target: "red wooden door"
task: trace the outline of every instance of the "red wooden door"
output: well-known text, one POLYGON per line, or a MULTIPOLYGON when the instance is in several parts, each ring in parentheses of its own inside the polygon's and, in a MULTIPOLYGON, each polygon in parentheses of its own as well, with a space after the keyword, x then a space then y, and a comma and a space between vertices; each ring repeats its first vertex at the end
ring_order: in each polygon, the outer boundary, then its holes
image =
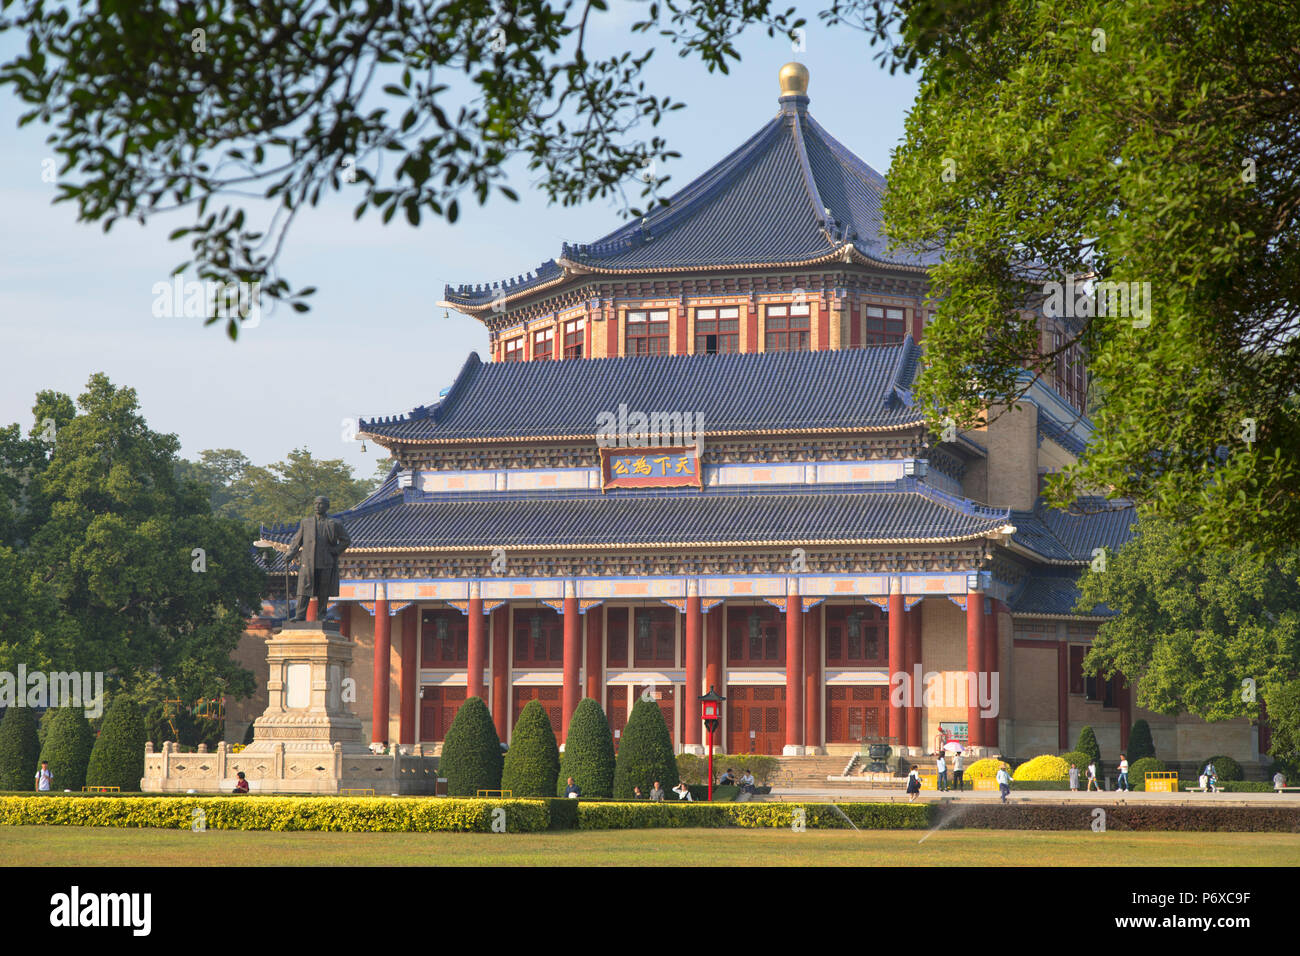
POLYGON ((727 735, 726 748, 728 753, 755 753, 780 756, 783 748, 786 728, 785 717, 785 686, 745 686, 727 685, 727 735))
POLYGON ((616 751, 627 720, 627 687, 623 685, 607 686, 607 699, 606 714, 611 730, 614 735, 614 743, 616 751))
POLYGON ((466 700, 466 688, 425 686, 421 702, 420 737, 421 741, 437 742, 445 739, 446 734, 459 708, 466 700))
POLYGON ((864 737, 883 737, 888 735, 888 686, 834 686, 827 689, 826 728, 827 742, 848 743, 860 743, 864 737))
POLYGON ((520 714, 529 701, 537 698, 546 712, 558 742, 561 732, 562 686, 519 686, 514 688, 512 718, 512 726, 518 719, 520 714))

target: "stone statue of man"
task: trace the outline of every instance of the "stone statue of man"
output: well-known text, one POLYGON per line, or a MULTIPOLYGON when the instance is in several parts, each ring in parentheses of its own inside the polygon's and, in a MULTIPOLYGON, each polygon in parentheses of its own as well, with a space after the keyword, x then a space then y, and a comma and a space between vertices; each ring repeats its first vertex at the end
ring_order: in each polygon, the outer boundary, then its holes
POLYGON ((305 621, 309 601, 314 596, 317 600, 318 617, 323 619, 328 600, 339 593, 338 557, 352 543, 341 521, 327 517, 329 498, 317 496, 314 505, 314 514, 304 518, 290 543, 286 561, 291 562, 301 551, 301 559, 298 575, 297 610, 293 620, 305 621))

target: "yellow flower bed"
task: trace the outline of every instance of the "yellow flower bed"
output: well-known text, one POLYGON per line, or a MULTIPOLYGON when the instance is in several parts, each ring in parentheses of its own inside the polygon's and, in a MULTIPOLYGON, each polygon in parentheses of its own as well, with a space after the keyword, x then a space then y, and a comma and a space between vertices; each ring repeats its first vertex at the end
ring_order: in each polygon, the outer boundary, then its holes
POLYGON ((1040 755, 1017 767, 1013 775, 1013 779, 1025 781, 1064 781, 1068 780, 1069 763, 1059 756, 1051 755, 1040 755))
POLYGON ((976 761, 965 769, 965 779, 969 780, 980 779, 994 779, 999 768, 1005 769, 1010 773, 1010 765, 1003 761, 985 758, 976 761))

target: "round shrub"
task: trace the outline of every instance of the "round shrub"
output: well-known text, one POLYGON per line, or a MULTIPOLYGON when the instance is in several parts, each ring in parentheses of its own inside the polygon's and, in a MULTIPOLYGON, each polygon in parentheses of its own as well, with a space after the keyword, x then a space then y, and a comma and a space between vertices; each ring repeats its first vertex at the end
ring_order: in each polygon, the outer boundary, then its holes
POLYGON ((660 708, 656 702, 638 698, 623 732, 616 759, 613 790, 615 799, 630 799, 633 795, 633 788, 638 785, 647 797, 653 781, 658 780, 665 793, 680 782, 670 736, 660 708))
POLYGON ((1211 762, 1214 766, 1217 774, 1217 779, 1221 781, 1244 781, 1244 773, 1239 763, 1232 758, 1225 755, 1214 755, 1200 762, 1198 772, 1211 762))
POLYGON ((1086 770, 1089 759, 1088 755, 1079 751, 1071 751, 1060 754, 1060 758, 1065 762, 1067 774, 1066 778, 1068 781, 1068 771, 1071 764, 1075 766, 1079 772, 1080 780, 1086 782, 1086 770))
MULTIPOLYGON (((1097 763, 1098 772, 1100 776, 1101 770, 1101 754, 1093 728, 1089 725, 1085 725, 1081 730, 1075 750, 1088 756, 1097 763)), ((1086 759, 1080 769, 1085 768, 1088 761, 1086 759)))
POLYGON ((1014 771, 1013 778, 1018 781, 1068 781, 1069 764, 1060 757, 1052 755, 1040 755, 1018 766, 1014 771))
POLYGON ((135 701, 123 694, 115 697, 104 719, 97 739, 94 744, 86 772, 86 786, 118 786, 123 791, 138 791, 144 772, 145 725, 140 710, 135 701))
POLYGON ((0 790, 35 790, 35 774, 39 767, 39 747, 36 720, 32 709, 24 706, 8 706, 0 723, 0 790))
POLYGON ((708 770, 707 757, 691 754, 683 753, 677 755, 676 759, 680 780, 690 786, 707 786, 707 780, 708 770))
POLYGON ((1010 772, 1010 765, 1004 761, 986 758, 975 761, 965 769, 965 780, 984 779, 991 779, 996 777, 998 769, 1005 769, 1010 772))
POLYGON ((447 778, 447 796, 475 796, 480 789, 495 790, 501 787, 503 760, 500 741, 486 704, 480 697, 470 697, 461 706, 446 733, 438 768, 439 776, 447 778))
POLYGON ((1153 756, 1147 756, 1130 763, 1129 776, 1130 788, 1139 791, 1145 791, 1146 773, 1164 772, 1168 769, 1164 762, 1153 756))
POLYGON ((568 777, 572 777, 584 797, 613 797, 615 762, 612 733, 605 714, 597 701, 591 698, 583 698, 578 704, 571 718, 555 791, 557 795, 563 796, 568 777))
POLYGON ((527 703, 516 722, 509 750, 505 753, 501 778, 501 789, 510 791, 513 797, 550 797, 556 793, 560 762, 557 741, 547 713, 539 701, 533 699, 527 703))
POLYGON ((52 789, 80 791, 85 784, 88 765, 95 741, 95 736, 82 710, 74 707, 60 707, 51 723, 39 759, 48 762, 52 777, 52 789))
POLYGON ((1142 759, 1155 757, 1155 750, 1153 740, 1149 726, 1146 720, 1140 719, 1133 724, 1128 737, 1128 748, 1125 753, 1131 765, 1142 759))

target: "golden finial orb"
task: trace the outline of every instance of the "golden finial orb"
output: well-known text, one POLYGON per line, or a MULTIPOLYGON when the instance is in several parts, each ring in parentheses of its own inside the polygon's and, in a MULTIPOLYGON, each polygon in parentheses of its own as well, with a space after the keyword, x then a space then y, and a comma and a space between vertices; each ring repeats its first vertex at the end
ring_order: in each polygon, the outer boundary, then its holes
POLYGON ((806 96, 809 82, 809 71, 803 64, 796 62, 789 62, 782 67, 779 72, 779 79, 782 96, 806 96))

